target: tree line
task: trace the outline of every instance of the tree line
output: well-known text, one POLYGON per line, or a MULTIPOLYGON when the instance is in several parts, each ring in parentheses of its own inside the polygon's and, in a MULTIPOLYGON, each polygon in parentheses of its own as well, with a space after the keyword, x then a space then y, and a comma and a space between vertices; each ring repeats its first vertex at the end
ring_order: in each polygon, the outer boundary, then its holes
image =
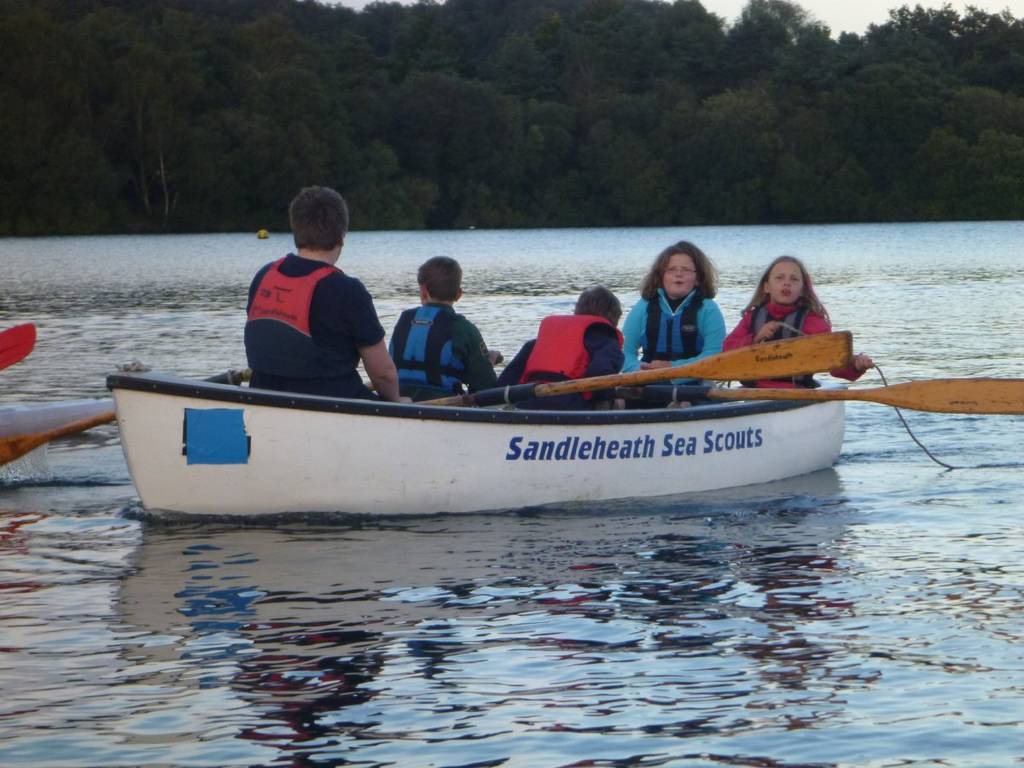
POLYGON ((836 36, 796 4, 785 0, 751 0, 731 25, 693 0, 423 0, 412 6, 377 1, 361 11, 297 0, 0 0, 0 235, 286 229, 286 202, 306 184, 334 185, 349 200, 356 229, 744 224, 1024 218, 1024 23, 1009 14, 902 6, 864 32, 836 36))

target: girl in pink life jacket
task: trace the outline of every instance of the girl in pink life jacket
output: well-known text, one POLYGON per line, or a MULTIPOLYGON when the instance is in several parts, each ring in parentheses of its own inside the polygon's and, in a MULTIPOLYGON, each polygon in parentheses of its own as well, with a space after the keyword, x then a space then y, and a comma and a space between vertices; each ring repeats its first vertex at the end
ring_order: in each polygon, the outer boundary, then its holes
MULTIPOLYGON (((774 260, 764 272, 752 297, 745 309, 741 321, 725 339, 722 349, 726 351, 765 342, 797 336, 831 332, 832 328, 827 311, 817 297, 808 271, 800 260, 791 256, 780 256, 774 260)), ((856 380, 867 370, 875 366, 868 355, 856 354, 846 368, 829 371, 831 375, 852 381, 856 380)), ((788 380, 763 380, 743 383, 748 386, 791 388, 801 386, 817 386, 811 376, 788 380)))

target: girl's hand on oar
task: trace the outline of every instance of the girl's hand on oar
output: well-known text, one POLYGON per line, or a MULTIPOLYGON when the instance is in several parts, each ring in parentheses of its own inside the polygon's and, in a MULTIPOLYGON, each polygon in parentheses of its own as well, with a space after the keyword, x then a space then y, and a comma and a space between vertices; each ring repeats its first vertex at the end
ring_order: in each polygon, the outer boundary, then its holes
POLYGON ((875 367, 873 360, 868 356, 864 354, 855 354, 852 359, 852 366, 860 373, 875 367))

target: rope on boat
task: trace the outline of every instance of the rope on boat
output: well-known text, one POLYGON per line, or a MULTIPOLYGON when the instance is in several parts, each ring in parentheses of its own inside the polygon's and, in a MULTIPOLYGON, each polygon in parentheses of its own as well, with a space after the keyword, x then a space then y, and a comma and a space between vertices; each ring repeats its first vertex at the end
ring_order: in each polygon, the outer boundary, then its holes
MULTIPOLYGON (((910 437, 929 458, 939 465, 949 470, 965 468, 951 465, 935 457, 929 450, 914 434, 910 428, 900 409, 896 406, 892 406, 897 415, 910 437)), ((806 335, 803 331, 784 322, 780 321, 782 326, 794 332, 799 335, 806 335)), ((874 367, 878 372, 882 380, 883 386, 889 386, 886 378, 880 367, 876 364, 874 367)))
MULTIPOLYGON (((928 449, 914 434, 910 428, 901 411, 898 407, 892 406, 911 439, 919 446, 926 455, 936 463, 949 470, 965 468, 951 465, 935 457, 928 449)), ((880 367, 876 364, 874 367, 878 372, 882 380, 884 386, 888 386, 886 378, 880 367)))

